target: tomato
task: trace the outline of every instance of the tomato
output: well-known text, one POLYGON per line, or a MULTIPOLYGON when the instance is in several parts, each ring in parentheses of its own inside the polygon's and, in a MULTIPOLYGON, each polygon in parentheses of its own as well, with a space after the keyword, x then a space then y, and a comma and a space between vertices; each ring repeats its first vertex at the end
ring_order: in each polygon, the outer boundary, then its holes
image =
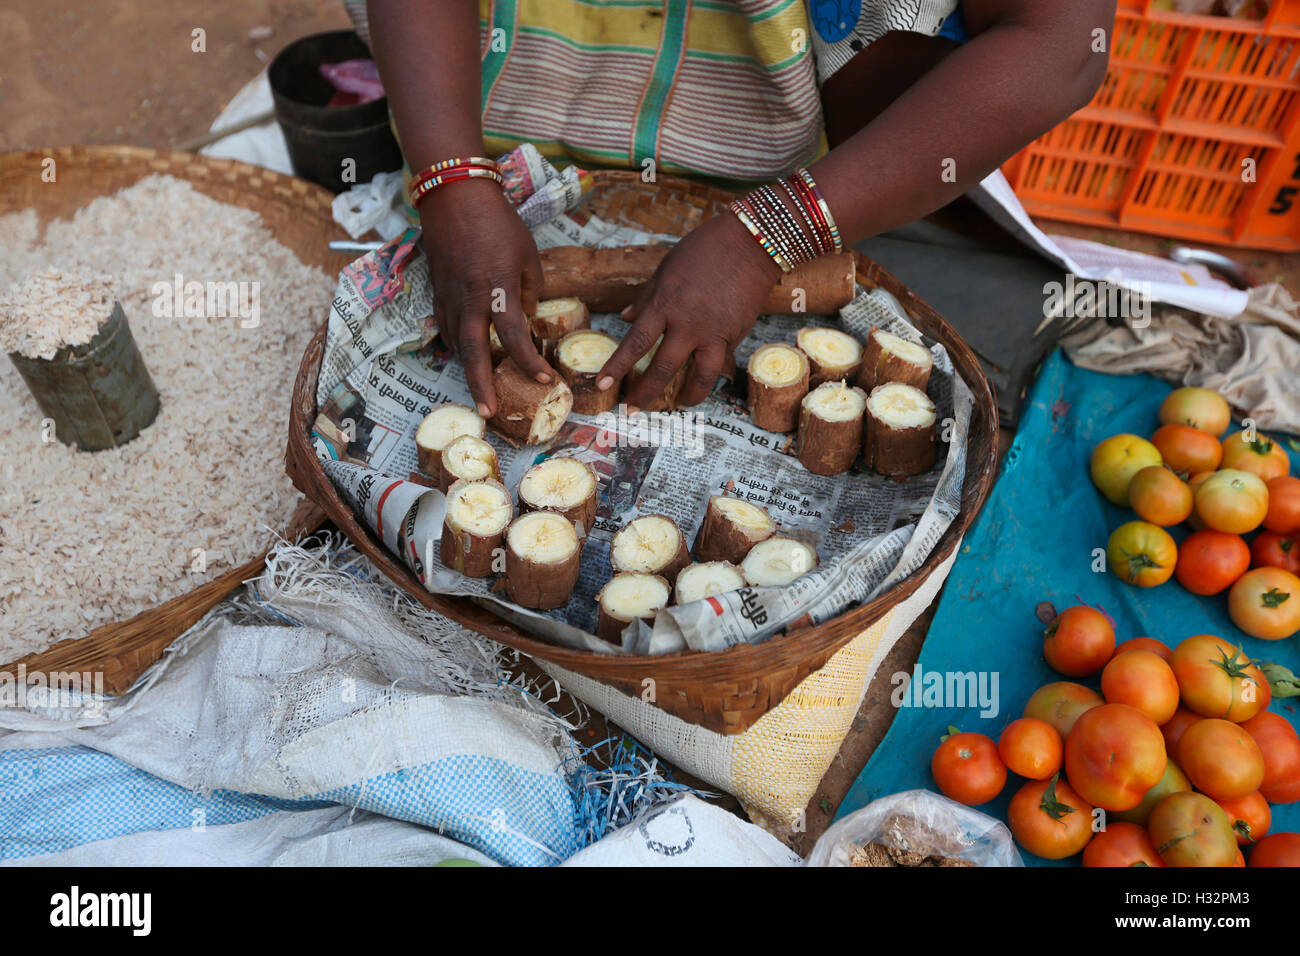
POLYGON ((1161 454, 1165 465, 1178 475, 1189 476, 1202 472, 1212 472, 1218 468, 1222 457, 1222 447, 1216 437, 1190 426, 1178 424, 1168 424, 1160 427, 1151 437, 1151 442, 1161 454))
POLYGON ((1178 743, 1186 729, 1192 724, 1206 718, 1180 705, 1172 718, 1161 726, 1161 730, 1166 742, 1167 753, 1176 755, 1178 743))
POLYGON ((1172 653, 1172 649, 1162 642, 1145 636, 1132 638, 1119 644, 1115 650, 1116 656, 1131 650, 1143 650, 1153 653, 1167 661, 1172 653))
POLYGON ((1194 506, 1191 514, 1185 523, 1195 531, 1207 530, 1208 526, 1195 509, 1195 496, 1206 480, 1216 472, 1202 472, 1192 475, 1188 480, 1188 484, 1193 493, 1194 506))
POLYGON ((1251 549, 1240 535, 1207 529, 1195 532, 1186 538, 1179 549, 1175 573, 1179 584, 1196 595, 1210 595, 1219 593, 1227 588, 1250 567, 1251 549))
POLYGON ((1068 736, 1079 716, 1090 708, 1101 705, 1105 702, 1098 693, 1080 684, 1069 682, 1055 682, 1042 686, 1030 696, 1022 716, 1042 720, 1053 726, 1064 740, 1068 736))
POLYGON ((1084 849, 1082 863, 1084 867, 1160 867, 1164 866, 1145 828, 1132 823, 1109 822, 1103 830, 1095 835, 1084 849))
POLYGON ((996 744, 986 735, 968 732, 953 734, 941 742, 931 759, 931 771, 941 791, 953 800, 973 806, 988 802, 999 794, 1006 782, 1007 770, 998 754, 996 744))
POLYGON ((1245 868, 1246 864, 1244 854, 1239 846, 1237 853, 1234 864, 1233 863, 1234 868, 1245 868))
POLYGON ((1132 521, 1122 525, 1113 532, 1108 541, 1106 555, 1109 568, 1124 582, 1140 587, 1154 587, 1167 581, 1173 575, 1177 558, 1177 548, 1173 539, 1164 529, 1146 522, 1132 521))
POLYGON ((1131 506, 1140 518, 1158 526, 1169 527, 1182 523, 1191 515, 1193 508, 1193 492, 1188 485, 1166 466, 1150 466, 1141 470, 1134 475, 1129 485, 1129 497, 1131 506))
POLYGON ((1166 761, 1165 771, 1158 782, 1145 793, 1140 803, 1132 809, 1108 813, 1108 819, 1122 821, 1147 826, 1152 809, 1165 797, 1174 792, 1187 792, 1192 790, 1192 784, 1172 758, 1166 761))
POLYGON ((1246 796, 1230 800, 1217 800, 1229 817, 1239 845, 1246 845, 1256 842, 1266 835, 1271 825, 1271 808, 1262 795, 1256 790, 1246 796))
POLYGON ((1101 677, 1102 695, 1108 703, 1123 703, 1136 707, 1160 725, 1171 719, 1178 708, 1179 696, 1178 684, 1171 668, 1162 657, 1147 651, 1135 650, 1116 655, 1106 666, 1101 677))
POLYGON ((1038 780, 1046 779, 1059 771, 1063 755, 1063 742, 1061 736, 1052 725, 1042 720, 1023 717, 1014 721, 1005 728, 998 741, 998 754, 1009 770, 1026 778, 1038 780))
POLYGON ((1265 678, 1241 648, 1212 635, 1197 635, 1186 639, 1175 648, 1170 663, 1179 684, 1183 706, 1204 717, 1218 717, 1237 722, 1248 720, 1262 709, 1265 678))
POLYGON ((1266 484, 1269 495, 1269 507, 1263 525, 1269 531, 1287 535, 1300 535, 1300 477, 1281 476, 1269 480, 1266 484))
POLYGON ((1047 780, 1026 782, 1012 798, 1008 807, 1008 823, 1016 841, 1029 852, 1046 859, 1063 859, 1082 851, 1093 836, 1092 823, 1093 807, 1080 797, 1058 774, 1047 780))
POLYGON ((1211 389, 1195 387, 1182 387, 1175 390, 1163 401, 1159 411, 1159 419, 1162 424, 1182 424, 1205 431, 1216 437, 1221 436, 1231 424, 1231 412, 1227 402, 1221 395, 1211 389))
POLYGON ((1230 800, 1242 797, 1259 789, 1264 780, 1265 768, 1262 752, 1250 734, 1236 723, 1216 718, 1207 718, 1188 727, 1178 744, 1177 761, 1196 789, 1217 800, 1230 800))
POLYGON ((1281 640, 1296 634, 1300 629, 1300 577, 1280 568, 1267 567, 1250 570, 1231 587, 1228 600, 1229 614, 1234 623, 1247 634, 1265 640, 1281 640))
POLYGON ((1159 802, 1151 813, 1148 829, 1153 842, 1166 865, 1180 867, 1227 867, 1233 865, 1237 857, 1238 847, 1228 814, 1210 798, 1199 793, 1182 792, 1169 795, 1159 802))
POLYGON ((1108 619, 1096 609, 1083 604, 1065 609, 1044 630, 1043 654, 1049 665, 1060 673, 1075 677, 1087 676, 1100 670, 1113 655, 1115 647, 1114 631, 1108 619))
POLYGON ((1267 836, 1260 840, 1251 851, 1250 860, 1250 867, 1293 867, 1300 866, 1300 834, 1292 833, 1275 833, 1267 836))
POLYGON ((1264 531, 1257 535, 1250 545, 1253 567, 1276 567, 1300 576, 1300 537, 1289 536, 1269 531, 1264 531))
POLYGON ((1136 435, 1120 434, 1106 439, 1095 447, 1090 458, 1090 474, 1094 483, 1110 502, 1122 508, 1129 505, 1129 485, 1134 475, 1144 467, 1161 465, 1163 461, 1160 453, 1153 444, 1136 435))
POLYGON ((1092 804, 1110 811, 1123 811, 1137 806, 1147 791, 1158 782, 1164 773, 1167 760, 1163 737, 1157 724, 1148 716, 1136 708, 1120 703, 1107 703, 1091 709, 1080 715, 1065 743, 1065 765, 1067 778, 1078 793, 1092 804))
POLYGON ((1224 469, 1237 469, 1253 473, 1266 482, 1275 478, 1288 475, 1290 467, 1289 458, 1284 448, 1277 442, 1257 432, 1252 441, 1248 440, 1247 433, 1243 431, 1222 439, 1223 456, 1220 467, 1224 469))
POLYGON ((1262 523, 1268 507, 1268 493, 1266 485, 1257 475, 1241 470, 1225 469, 1213 473, 1200 484, 1194 495, 1194 512, 1209 528, 1231 534, 1244 534, 1254 530, 1262 523))
POLYGON ((1279 804, 1295 802, 1300 799, 1300 743, 1295 728, 1284 717, 1269 711, 1263 711, 1241 725, 1251 736, 1261 750, 1264 764, 1264 776, 1260 789, 1261 793, 1270 803, 1279 804))

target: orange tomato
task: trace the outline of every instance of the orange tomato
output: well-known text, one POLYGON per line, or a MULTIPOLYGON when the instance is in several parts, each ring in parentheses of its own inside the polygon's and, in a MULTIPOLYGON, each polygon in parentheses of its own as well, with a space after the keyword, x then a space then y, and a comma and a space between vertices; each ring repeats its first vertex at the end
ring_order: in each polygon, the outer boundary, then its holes
POLYGON ((1153 653, 1167 661, 1172 654, 1172 649, 1162 642, 1151 637, 1139 636, 1120 643, 1116 648, 1115 656, 1133 650, 1143 650, 1153 653))
POLYGON ((1128 704, 1142 711, 1159 726, 1171 719, 1178 708, 1179 698, 1178 683, 1169 664, 1161 657, 1148 651, 1136 650, 1116 655, 1104 668, 1101 678, 1102 695, 1107 702, 1128 704))
POLYGON ((1162 464, 1161 455, 1153 444, 1134 434, 1119 434, 1106 439, 1095 447, 1090 458, 1090 475, 1094 483, 1110 502, 1120 507, 1129 506, 1129 485, 1134 475, 1145 467, 1162 464))
POLYGON ((1293 803, 1300 799, 1300 742, 1295 729, 1287 719, 1273 712, 1265 710, 1241 725, 1252 737, 1260 749, 1264 764, 1264 777, 1260 787, 1261 794, 1269 802, 1275 804, 1293 803))
POLYGON ((1134 475, 1129 486, 1130 505, 1141 519, 1162 527, 1170 527, 1181 523, 1189 517, 1193 509, 1193 493, 1188 485, 1166 466, 1151 466, 1141 470, 1134 475))
POLYGON ((1080 715, 1065 743, 1065 770, 1069 782, 1086 801, 1110 811, 1123 811, 1137 806, 1146 792, 1160 780, 1165 770, 1167 759, 1163 737, 1157 724, 1139 709, 1120 703, 1108 703, 1091 709, 1080 715))
POLYGON ((1211 529, 1232 534, 1245 534, 1258 528, 1268 510, 1268 489, 1259 476, 1244 470, 1224 469, 1212 474, 1199 485, 1194 496, 1195 514, 1211 529))
POLYGON ((1207 718, 1188 727, 1179 742, 1177 757, 1179 765, 1198 790, 1217 800, 1231 800, 1243 797, 1259 789, 1264 780, 1265 766, 1261 750, 1249 733, 1236 723, 1216 718, 1207 718))
POLYGON ((998 753, 1007 768, 1018 775, 1035 780, 1046 779, 1059 771, 1063 755, 1063 743, 1060 734, 1048 723, 1039 719, 1023 717, 1014 721, 1004 729, 998 740, 998 753))
POLYGON ((1159 781, 1144 794, 1140 804, 1128 810, 1108 813, 1108 819, 1132 823, 1145 827, 1148 823, 1150 815, 1155 806, 1165 797, 1175 792, 1188 792, 1192 790, 1192 784, 1173 759, 1168 759, 1164 773, 1159 781))
POLYGON ((1161 730, 1166 742, 1166 749, 1168 754, 1176 754, 1178 743, 1186 729, 1192 724, 1206 718, 1180 705, 1172 718, 1161 726, 1161 730))
POLYGON ((1222 439, 1223 454, 1221 469, 1236 469, 1254 473, 1265 482, 1288 474, 1290 467, 1289 457, 1280 444, 1257 432, 1251 441, 1244 430, 1222 439))
POLYGON ((1256 842, 1266 835, 1271 825, 1271 809, 1265 799, 1257 790, 1245 796, 1230 800, 1217 800, 1229 817, 1239 845, 1246 845, 1256 842))
POLYGON ((1300 534, 1300 477, 1282 476, 1269 480, 1266 484, 1269 496, 1269 507, 1262 525, 1268 530, 1285 535, 1300 534))
POLYGON ((1108 619, 1097 609, 1084 605, 1064 609, 1044 631, 1043 652, 1048 664, 1060 673, 1076 677, 1087 676, 1100 670, 1113 655, 1115 646, 1114 631, 1108 619))
POLYGON ((1241 648, 1213 635, 1197 635, 1186 639, 1175 648, 1169 663, 1179 683, 1182 705, 1204 717, 1218 717, 1237 722, 1247 721, 1263 708, 1267 682, 1259 668, 1253 664, 1241 648))
POLYGON ((1152 812, 1148 828, 1153 843, 1166 866, 1185 867, 1228 867, 1234 865, 1238 854, 1237 842, 1227 813, 1209 797, 1199 793, 1181 792, 1169 795, 1158 803, 1152 812))
POLYGON ((1175 574, 1180 584, 1195 595, 1216 595, 1226 589, 1250 567, 1251 550, 1241 536, 1208 529, 1195 532, 1187 537, 1179 548, 1175 574))
POLYGON ((1192 475, 1188 480, 1188 484, 1193 494, 1194 505, 1192 513, 1185 523, 1195 531, 1207 530, 1208 526, 1195 510, 1195 496, 1205 481, 1215 473, 1206 471, 1192 475))
POLYGON ((1029 852, 1046 859, 1063 859, 1082 851, 1093 836, 1092 823, 1093 807, 1057 775, 1045 781, 1029 781, 1013 796, 1008 807, 1008 823, 1016 841, 1029 852))
POLYGON ((1159 408, 1159 419, 1162 424, 1182 424, 1205 431, 1216 437, 1222 435, 1231 423, 1231 411, 1225 399, 1218 393, 1210 389, 1197 387, 1180 387, 1169 394, 1159 408))
POLYGON ((1104 703, 1103 698, 1096 692, 1082 685, 1071 682, 1053 682, 1041 687, 1033 693, 1027 702, 1023 713, 1023 717, 1039 719, 1051 725, 1064 740, 1070 733, 1078 717, 1087 710, 1104 703))
POLYGON ((942 741, 932 757, 931 766, 932 774, 941 791, 950 798, 964 804, 975 806, 988 802, 999 794, 1006 782, 1007 770, 998 754, 997 745, 986 735, 968 732, 953 734, 942 741))
POLYGON ((1240 629, 1251 636, 1266 640, 1281 640, 1300 632, 1300 578, 1283 568, 1265 567, 1250 570, 1234 583, 1229 593, 1229 616, 1240 629))
POLYGON ((1250 867, 1300 867, 1300 834, 1292 833, 1275 833, 1267 836, 1260 840, 1251 851, 1250 860, 1250 867))
POLYGON ((1222 447, 1216 437, 1196 428, 1179 424, 1162 425, 1152 436, 1151 441, 1161 454, 1165 465, 1180 475, 1189 476, 1204 472, 1212 472, 1218 468, 1222 457, 1222 447))
POLYGON ((1093 837, 1083 851, 1082 863, 1084 867, 1160 867, 1164 865, 1146 829, 1133 823, 1109 822, 1104 829, 1093 837))
POLYGON ((1177 558, 1177 547, 1172 537, 1161 527, 1144 521, 1132 521, 1119 526, 1108 539, 1106 557, 1108 566, 1121 580, 1138 587, 1154 587, 1164 583, 1174 574, 1177 558))

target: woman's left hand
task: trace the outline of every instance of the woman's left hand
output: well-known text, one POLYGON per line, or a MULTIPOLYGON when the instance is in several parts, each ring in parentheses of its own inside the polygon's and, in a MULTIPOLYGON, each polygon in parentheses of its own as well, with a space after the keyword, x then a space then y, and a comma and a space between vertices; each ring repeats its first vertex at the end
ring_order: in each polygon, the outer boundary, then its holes
POLYGON ((615 387, 662 335, 663 339, 648 369, 624 399, 630 409, 639 409, 660 396, 682 366, 694 359, 677 401, 678 405, 696 405, 710 394, 732 351, 749 332, 782 271, 735 216, 724 212, 696 228, 670 251, 624 316, 633 322, 618 348, 604 365, 597 384, 602 390, 615 387))

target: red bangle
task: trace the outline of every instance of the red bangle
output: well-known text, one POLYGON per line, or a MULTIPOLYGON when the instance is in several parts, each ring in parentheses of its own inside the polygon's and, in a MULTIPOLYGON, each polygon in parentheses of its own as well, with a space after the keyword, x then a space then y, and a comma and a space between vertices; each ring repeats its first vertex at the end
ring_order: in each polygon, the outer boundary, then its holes
POLYGON ((479 157, 455 158, 443 161, 426 168, 412 178, 408 196, 411 207, 417 207, 421 199, 431 191, 441 185, 460 180, 476 178, 492 179, 500 185, 504 185, 504 177, 497 162, 493 160, 479 157))

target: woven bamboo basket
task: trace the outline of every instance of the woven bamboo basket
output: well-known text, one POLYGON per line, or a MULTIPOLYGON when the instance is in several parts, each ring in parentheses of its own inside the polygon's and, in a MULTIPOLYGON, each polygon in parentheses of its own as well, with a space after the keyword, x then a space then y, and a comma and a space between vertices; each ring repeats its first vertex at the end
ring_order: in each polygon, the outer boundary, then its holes
MULTIPOLYGON (((326 238, 336 230, 331 211, 332 194, 317 185, 244 163, 195 155, 124 146, 37 149, 0 155, 0 215, 34 208, 42 225, 53 219, 68 217, 94 199, 128 187, 149 174, 164 174, 188 181, 211 198, 258 212, 269 229, 306 264, 317 266, 332 276, 347 263, 349 257, 329 252, 326 238)), ((263 554, 163 604, 124 621, 101 626, 85 637, 64 641, 44 651, 0 666, 0 673, 14 673, 21 664, 30 672, 69 672, 102 674, 106 691, 116 694, 127 690, 150 665, 161 657, 167 646, 245 580, 256 576, 264 565, 263 554)), ((283 532, 290 540, 321 525, 325 513, 309 501, 302 501, 283 532)))
MULTIPOLYGON (((940 316, 876 263, 858 256, 858 282, 869 288, 880 287, 896 295, 919 330, 945 345, 957 370, 974 392, 975 403, 969 435, 968 460, 962 510, 922 567, 888 592, 825 623, 776 636, 758 645, 740 645, 720 652, 684 652, 662 656, 604 655, 564 648, 534 638, 468 599, 432 593, 358 521, 325 475, 307 440, 317 412, 315 395, 327 328, 322 327, 307 347, 295 385, 287 457, 289 476, 306 496, 321 506, 338 528, 391 579, 417 601, 498 642, 639 697, 646 677, 655 679, 658 706, 684 720, 727 735, 743 732, 851 639, 911 594, 952 552, 987 497, 996 473, 997 410, 991 389, 973 352, 940 316)), ((583 208, 609 221, 656 233, 684 235, 700 222, 727 209, 732 195, 712 186, 662 176, 658 184, 644 184, 637 172, 594 172, 592 191, 583 198, 583 208)))

